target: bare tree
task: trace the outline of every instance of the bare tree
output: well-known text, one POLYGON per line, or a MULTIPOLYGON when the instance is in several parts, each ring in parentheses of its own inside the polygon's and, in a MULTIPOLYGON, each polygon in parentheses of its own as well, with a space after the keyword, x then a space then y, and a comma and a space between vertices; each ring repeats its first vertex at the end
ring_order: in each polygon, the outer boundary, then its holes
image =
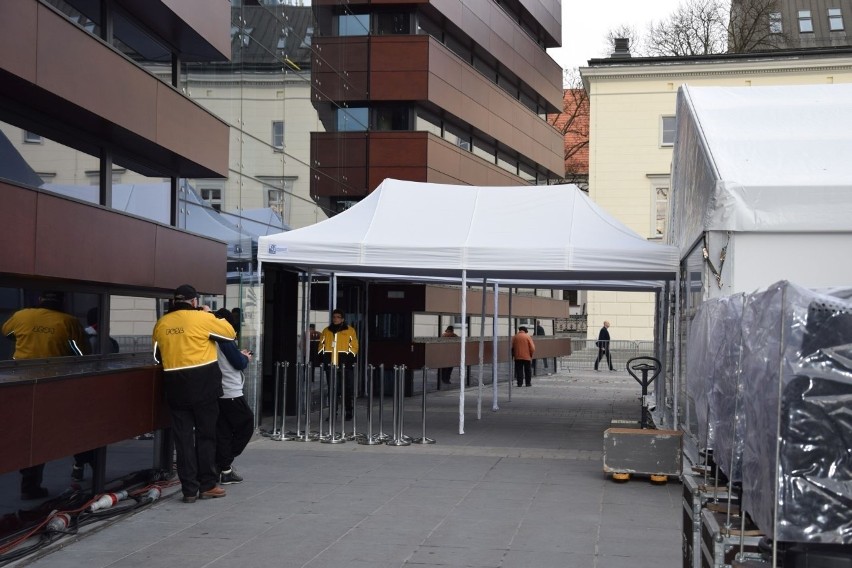
POLYGON ((562 183, 574 183, 587 190, 588 184, 589 109, 589 97, 583 86, 578 69, 564 70, 564 78, 563 109, 561 113, 547 116, 547 121, 559 131, 564 141, 564 153, 565 173, 562 183))
POLYGON ((730 17, 728 28, 728 53, 740 53, 776 49, 787 43, 789 38, 782 30, 780 22, 781 5, 779 0, 732 0, 729 11, 730 17))
POLYGON ((653 56, 680 56, 703 55, 725 52, 727 47, 727 5, 721 0, 685 0, 667 19, 649 24, 647 40, 649 54, 653 56))

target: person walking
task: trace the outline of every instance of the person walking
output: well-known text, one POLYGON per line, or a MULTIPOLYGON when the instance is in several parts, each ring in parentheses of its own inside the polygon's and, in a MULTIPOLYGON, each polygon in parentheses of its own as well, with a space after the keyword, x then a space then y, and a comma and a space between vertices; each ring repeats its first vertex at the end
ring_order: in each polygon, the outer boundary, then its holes
POLYGON ((598 367, 601 360, 605 356, 610 371, 614 371, 611 358, 610 345, 611 339, 608 330, 610 323, 609 321, 604 321, 602 327, 599 332, 598 339, 596 343, 598 350, 598 355, 593 368, 598 371, 598 367))
MULTIPOLYGON (((535 327, 534 336, 545 336, 546 334, 544 329, 540 322, 536 320, 535 327)), ((537 359, 533 359, 532 364, 532 368, 533 376, 537 376, 537 359)), ((546 357, 542 359, 544 369, 547 370, 548 368, 548 361, 546 357)))
MULTIPOLYGON (((446 367, 444 368, 440 368, 439 370, 441 382, 445 384, 450 384, 453 367, 446 367)), ((454 332, 454 326, 449 325, 441 335, 442 338, 456 338, 460 337, 454 332)))
MULTIPOLYGON (((332 313, 332 323, 321 331, 317 353, 321 355, 325 365, 334 365, 338 367, 338 372, 346 374, 346 399, 344 400, 345 416, 346 421, 352 420, 353 398, 353 385, 352 376, 359 347, 357 336, 355 329, 347 324, 342 310, 334 309, 332 313)), ((342 381, 339 374, 336 383, 338 398, 342 395, 342 381)), ((331 384, 330 375, 332 371, 329 366, 326 371, 327 383, 330 390, 331 384)), ((333 412, 339 407, 339 401, 335 401, 333 412)))
MULTIPOLYGON (((88 339, 80 322, 76 317, 62 311, 64 293, 54 291, 46 291, 40 294, 38 305, 34 307, 21 309, 10 316, 2 326, 2 334, 15 342, 13 358, 17 360, 67 356, 81 356, 90 352, 88 339)), ((21 477, 21 500, 41 499, 49 495, 49 491, 41 485, 43 480, 44 463, 20 469, 21 477)))
POLYGON ((535 349, 535 345, 532 339, 528 333, 528 329, 524 326, 520 326, 517 333, 512 337, 512 355, 515 361, 515 374, 518 387, 526 386, 531 387, 531 363, 535 349))
POLYGON ((216 318, 212 313, 199 308, 198 295, 194 287, 186 284, 175 289, 173 308, 156 322, 152 334, 155 361, 163 366, 165 399, 169 407, 177 457, 177 472, 181 483, 184 503, 193 503, 199 498, 217 498, 226 496, 225 490, 218 484, 219 476, 216 465, 216 431, 219 412, 219 398, 223 395, 222 374, 219 366, 217 342, 234 343, 237 333, 228 321, 216 318))
MULTIPOLYGON (((217 342, 219 368, 222 373, 223 395, 218 399, 219 411, 216 429, 216 463, 219 474, 219 483, 223 485, 239 483, 244 480, 232 466, 234 459, 242 453, 254 433, 254 414, 245 399, 243 390, 244 378, 242 371, 247 367, 252 358, 252 352, 246 349, 239 350, 236 342, 224 342, 217 342)), ((213 313, 218 318, 232 323, 233 313, 224 307, 213 313)))

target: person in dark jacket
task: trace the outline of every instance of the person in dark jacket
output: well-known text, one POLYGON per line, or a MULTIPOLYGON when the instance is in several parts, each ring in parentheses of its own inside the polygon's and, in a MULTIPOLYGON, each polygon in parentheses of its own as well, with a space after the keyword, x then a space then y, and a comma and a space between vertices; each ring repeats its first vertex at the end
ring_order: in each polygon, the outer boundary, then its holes
POLYGON ((163 364, 164 388, 166 401, 169 407, 177 457, 177 469, 185 503, 194 503, 198 497, 205 498, 225 497, 226 491, 218 485, 219 473, 216 467, 216 426, 219 412, 218 399, 223 393, 221 372, 219 368, 217 342, 235 342, 236 333, 231 324, 198 307, 198 294, 193 286, 183 285, 175 289, 173 309, 158 320, 153 330, 154 356, 156 362, 163 364))
POLYGON ((602 327, 599 332, 598 339, 596 343, 598 350, 598 354, 594 367, 597 372, 601 359, 605 356, 610 371, 614 371, 611 358, 610 345, 611 338, 608 329, 610 326, 610 321, 604 321, 602 327))
MULTIPOLYGON (((442 383, 446 384, 450 384, 453 367, 439 368, 439 375, 442 383)), ((450 325, 445 330, 440 337, 449 338, 456 338, 460 337, 454 332, 454 326, 450 325)))
MULTIPOLYGON (((239 483, 244 480, 232 466, 234 459, 242 453, 254 433, 254 415, 244 396, 243 389, 244 379, 242 371, 249 365, 253 353, 246 349, 239 351, 236 342, 217 342, 219 368, 222 373, 222 382, 223 394, 219 399, 219 415, 217 421, 217 442, 216 459, 217 467, 220 472, 219 482, 223 485, 239 483)), ((216 317, 230 322, 233 315, 229 310, 223 308, 215 312, 216 317)))

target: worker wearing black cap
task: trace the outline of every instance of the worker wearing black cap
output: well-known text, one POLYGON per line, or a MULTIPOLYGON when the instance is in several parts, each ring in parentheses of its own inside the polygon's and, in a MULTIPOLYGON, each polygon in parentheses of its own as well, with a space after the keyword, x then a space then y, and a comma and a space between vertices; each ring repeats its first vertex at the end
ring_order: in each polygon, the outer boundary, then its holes
POLYGON ((165 397, 169 406, 177 455, 177 472, 181 482, 184 502, 193 503, 198 498, 213 498, 225 496, 225 491, 218 483, 219 476, 216 465, 216 426, 218 415, 218 398, 223 395, 222 376, 218 362, 217 342, 234 342, 236 334, 231 324, 226 320, 216 318, 212 313, 198 309, 198 294, 191 285, 182 285, 175 290, 173 308, 158 320, 153 331, 154 352, 155 360, 163 364, 165 397))

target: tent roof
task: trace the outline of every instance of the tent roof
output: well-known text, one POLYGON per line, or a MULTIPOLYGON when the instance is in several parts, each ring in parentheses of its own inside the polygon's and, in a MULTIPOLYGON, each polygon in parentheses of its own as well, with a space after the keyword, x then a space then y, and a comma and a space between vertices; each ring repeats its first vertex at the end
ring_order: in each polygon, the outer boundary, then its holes
POLYGON ((673 159, 672 193, 675 204, 673 215, 678 245, 689 247, 703 230, 744 231, 848 231, 852 212, 852 135, 852 84, 752 87, 680 87, 677 104, 678 130, 673 159))
POLYGON ((646 280, 673 279, 677 269, 676 248, 647 241, 604 211, 574 185, 503 187, 453 186, 386 179, 375 191, 352 208, 332 218, 307 227, 259 238, 258 257, 262 262, 283 263, 302 270, 327 270, 419 276, 457 276, 466 269, 468 277, 541 281, 574 280, 646 280))

